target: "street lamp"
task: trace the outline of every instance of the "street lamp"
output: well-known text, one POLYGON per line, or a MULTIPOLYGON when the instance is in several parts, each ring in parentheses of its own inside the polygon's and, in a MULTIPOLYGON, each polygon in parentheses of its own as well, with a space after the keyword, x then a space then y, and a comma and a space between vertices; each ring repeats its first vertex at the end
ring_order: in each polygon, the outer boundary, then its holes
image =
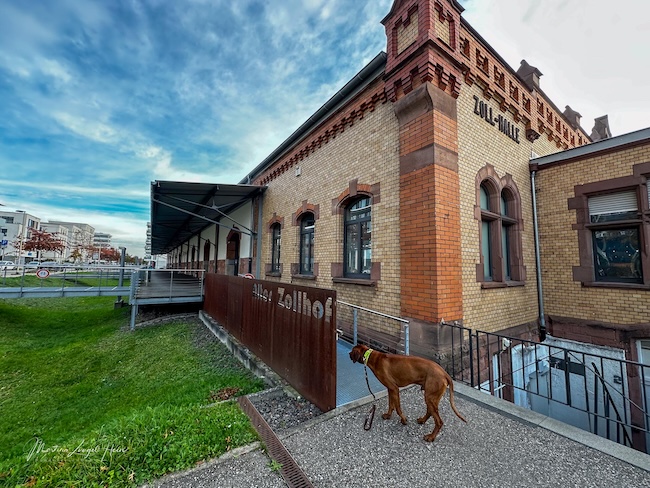
MULTIPOLYGON (((125 269, 125 263, 126 247, 118 247, 121 252, 120 261, 120 269, 118 286, 121 287, 123 286, 124 273, 125 269)), ((124 302, 121 296, 117 296, 116 303, 115 301, 114 308, 120 308, 124 306, 124 302)))
POLYGON ((23 241, 25 237, 25 220, 26 216, 25 211, 21 210, 17 210, 16 212, 18 213, 22 213, 22 221, 20 230, 19 245, 18 263, 16 264, 21 264, 20 262, 22 258, 23 246, 23 241))

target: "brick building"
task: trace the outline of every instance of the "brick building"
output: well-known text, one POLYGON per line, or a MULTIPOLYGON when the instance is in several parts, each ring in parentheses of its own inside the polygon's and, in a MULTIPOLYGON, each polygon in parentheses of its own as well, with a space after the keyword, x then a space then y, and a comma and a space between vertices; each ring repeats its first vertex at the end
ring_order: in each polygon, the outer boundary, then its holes
MULTIPOLYGON (((537 340, 544 334, 545 315, 540 316, 530 159, 535 156, 540 211, 542 288, 553 333, 563 324, 580 324, 598 309, 589 302, 614 293, 619 301, 620 316, 605 305, 604 323, 648 325, 647 281, 640 286, 610 290, 601 284, 589 287, 579 280, 589 273, 588 237, 582 236, 575 213, 566 211, 575 184, 636 175, 633 164, 647 162, 647 153, 598 151, 566 165, 550 163, 553 154, 568 154, 595 146, 592 142, 609 136, 606 118, 598 120, 591 136, 580 125, 580 114, 568 106, 562 111, 545 94, 540 85, 541 72, 525 61, 514 71, 463 18, 461 5, 453 0, 396 0, 384 20, 387 47, 236 186, 156 182, 152 186, 152 254, 168 254, 169 267, 190 267, 231 274, 252 273, 258 278, 337 290, 337 299, 410 320, 412 351, 429 356, 446 343, 438 325, 445 320, 484 331, 537 340), (562 236, 563 249, 552 245, 555 230, 562 236), (196 205, 185 206, 190 192, 200 195, 196 205), (617 176, 611 172, 607 157, 618 160, 617 176), (183 211, 174 219, 171 213, 185 207, 183 211), (631 300, 633 313, 624 304, 631 300), (600 161, 595 172, 592 159, 600 161)), ((394 336, 393 325, 379 324, 375 333, 394 336)), ((644 226, 643 239, 647 261, 648 231, 644 226)), ((638 175, 638 188, 645 188, 645 176, 638 175)), ((645 281, 650 273, 644 260, 645 281)))
POLYGON ((530 164, 534 173, 540 225, 540 242, 544 308, 550 334, 557 338, 621 350, 621 357, 650 365, 650 186, 647 182, 650 175, 650 128, 648 128, 567 151, 535 159, 530 164))

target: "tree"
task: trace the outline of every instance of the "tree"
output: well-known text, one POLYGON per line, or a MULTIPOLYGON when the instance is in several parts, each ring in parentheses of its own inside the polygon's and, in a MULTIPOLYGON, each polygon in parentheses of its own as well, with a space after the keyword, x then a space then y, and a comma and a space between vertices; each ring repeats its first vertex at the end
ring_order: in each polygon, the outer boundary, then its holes
POLYGON ((79 248, 75 248, 70 254, 70 258, 72 258, 73 262, 81 261, 83 257, 83 254, 79 248))
POLYGON ((119 263, 121 258, 121 252, 113 247, 101 248, 101 259, 105 260, 109 262, 114 262, 119 263))
POLYGON ((35 251, 38 253, 45 251, 61 253, 65 250, 65 244, 59 239, 58 235, 35 229, 31 229, 29 237, 25 241, 22 246, 23 251, 35 251))

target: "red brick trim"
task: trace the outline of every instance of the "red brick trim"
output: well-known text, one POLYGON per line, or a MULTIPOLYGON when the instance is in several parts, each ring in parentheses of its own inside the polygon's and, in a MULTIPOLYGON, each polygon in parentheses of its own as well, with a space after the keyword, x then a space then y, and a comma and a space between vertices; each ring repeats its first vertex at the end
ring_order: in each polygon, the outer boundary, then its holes
POLYGON ((338 197, 332 200, 332 215, 339 215, 343 214, 345 208, 351 200, 361 196, 366 196, 371 198, 371 204, 374 205, 380 202, 380 183, 376 183, 372 185, 366 184, 359 184, 357 179, 350 180, 348 188, 342 192, 338 197))
POLYGON ((271 232, 272 231, 272 227, 276 224, 280 224, 281 229, 285 228, 284 227, 284 217, 278 217, 276 213, 274 211, 272 218, 268 221, 267 226, 267 232, 271 232))
POLYGON ((292 226, 300 226, 300 218, 306 213, 311 213, 314 215, 314 219, 317 220, 319 219, 319 211, 320 205, 316 203, 316 205, 309 203, 305 200, 299 208, 292 215, 292 226))

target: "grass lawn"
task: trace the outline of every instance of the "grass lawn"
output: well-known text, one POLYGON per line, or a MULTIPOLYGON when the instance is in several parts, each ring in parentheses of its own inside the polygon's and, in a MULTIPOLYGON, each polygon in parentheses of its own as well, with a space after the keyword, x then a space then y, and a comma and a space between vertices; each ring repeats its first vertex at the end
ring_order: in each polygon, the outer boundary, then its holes
POLYGON ((220 455, 230 449, 257 440, 247 418, 233 402, 213 403, 235 390, 241 395, 263 389, 263 383, 242 367, 219 342, 208 335, 200 324, 178 322, 127 331, 129 308, 113 310, 114 297, 0 300, 0 486, 133 486, 170 472, 193 466, 202 460, 220 455))

